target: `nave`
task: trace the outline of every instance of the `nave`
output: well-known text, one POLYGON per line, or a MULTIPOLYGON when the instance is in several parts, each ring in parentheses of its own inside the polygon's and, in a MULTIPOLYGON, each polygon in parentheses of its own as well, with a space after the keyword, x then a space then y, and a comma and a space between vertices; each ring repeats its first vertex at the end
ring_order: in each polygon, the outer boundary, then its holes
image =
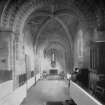
POLYGON ((68 85, 67 81, 63 80, 40 80, 36 83, 37 84, 33 86, 29 91, 27 95, 27 97, 23 102, 21 105, 46 105, 47 102, 62 102, 66 100, 69 100, 70 98, 68 85))
POLYGON ((78 105, 105 105, 105 0, 0 0, 0 105, 16 105, 40 104, 68 104, 73 101, 78 105), (70 82, 68 82, 67 77, 69 77, 70 82), (50 102, 56 100, 56 102, 50 102), (64 102, 57 102, 62 101, 64 102))

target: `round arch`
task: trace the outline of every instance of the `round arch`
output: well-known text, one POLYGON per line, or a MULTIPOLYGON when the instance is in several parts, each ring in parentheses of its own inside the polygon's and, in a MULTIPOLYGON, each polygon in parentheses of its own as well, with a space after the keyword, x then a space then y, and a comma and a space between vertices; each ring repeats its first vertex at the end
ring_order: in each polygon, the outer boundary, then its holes
MULTIPOLYGON (((43 4, 43 2, 39 2, 32 0, 28 1, 27 1, 23 4, 22 4, 20 8, 17 12, 12 12, 11 10, 11 12, 7 14, 9 8, 7 8, 11 6, 8 6, 9 4, 8 2, 7 5, 5 8, 5 10, 3 12, 1 20, 1 23, 5 23, 5 25, 7 25, 9 21, 13 20, 11 24, 13 26, 8 26, 13 28, 11 29, 14 31, 19 31, 20 33, 21 34, 24 27, 24 25, 27 19, 30 15, 31 14, 33 13, 31 12, 38 10, 36 9, 41 8, 45 5, 49 6, 47 5, 53 5, 53 2, 52 2, 45 0, 43 4), (10 16, 6 16, 6 14, 8 15, 10 16), (15 19, 12 18, 15 17, 15 19), (8 18, 9 17, 11 18, 8 18), (6 20, 8 21, 5 21, 6 20)), ((76 7, 72 2, 68 4, 73 4, 71 5, 66 9, 69 9, 73 11, 73 13, 74 13, 78 16, 79 20, 84 20, 85 18, 85 17, 78 7, 76 7)), ((13 10, 19 6, 15 5, 13 5, 15 6, 11 8, 14 8, 13 10)))

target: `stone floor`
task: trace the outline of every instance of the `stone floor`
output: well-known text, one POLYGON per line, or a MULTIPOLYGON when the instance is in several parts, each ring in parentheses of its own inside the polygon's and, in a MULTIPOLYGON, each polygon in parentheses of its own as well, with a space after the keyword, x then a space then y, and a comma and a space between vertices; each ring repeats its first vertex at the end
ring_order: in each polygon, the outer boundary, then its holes
POLYGON ((45 105, 45 103, 51 101, 55 102, 58 101, 58 102, 60 101, 64 101, 70 99, 69 93, 68 82, 64 80, 40 80, 35 86, 30 89, 25 100, 22 102, 22 105, 45 105))

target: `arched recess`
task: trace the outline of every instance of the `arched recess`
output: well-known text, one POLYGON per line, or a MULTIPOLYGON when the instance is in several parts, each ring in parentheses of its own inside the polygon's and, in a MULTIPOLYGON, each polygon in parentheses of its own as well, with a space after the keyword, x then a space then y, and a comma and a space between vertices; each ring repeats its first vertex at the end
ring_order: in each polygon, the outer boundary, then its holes
MULTIPOLYGON (((35 11, 44 7, 45 6, 43 5, 48 6, 51 8, 51 17, 53 13, 52 14, 53 10, 52 12, 53 7, 52 9, 53 6, 54 8, 53 4, 54 6, 53 2, 48 1, 46 0, 43 2, 39 2, 31 0, 29 1, 23 2, 25 3, 20 5, 22 6, 20 8, 18 4, 17 5, 14 3, 16 5, 12 5, 12 6, 8 3, 6 4, 8 4, 5 8, 5 9, 2 14, 1 22, 2 26, 7 27, 13 31, 13 32, 16 33, 15 35, 16 42, 17 44, 19 39, 23 39, 24 34, 23 33, 24 26, 29 16, 35 11), (16 8, 18 8, 17 11, 16 10, 15 12, 16 8), (14 9, 11 9, 12 8, 14 9), (20 37, 22 38, 19 38, 20 37)), ((79 8, 75 6, 75 3, 74 5, 71 1, 71 3, 68 4, 70 5, 64 5, 64 7, 62 3, 61 6, 62 4, 63 8, 68 8, 66 9, 70 12, 67 12, 67 13, 71 12, 69 13, 72 13, 78 17, 81 22, 84 22, 85 21, 85 17, 81 11, 82 10, 78 9, 79 8)), ((65 27, 65 25, 58 19, 61 24, 65 27)), ((57 5, 59 5, 58 3, 57 5)))
MULTIPOLYGON (((52 1, 52 0, 51 1, 51 2, 48 0, 41 1, 39 2, 36 0, 29 0, 31 1, 26 1, 22 3, 21 4, 21 5, 15 3, 17 2, 11 4, 10 2, 6 5, 1 17, 1 26, 10 30, 13 31, 15 38, 14 36, 14 40, 15 44, 16 52, 18 52, 19 47, 25 47, 22 45, 23 46, 18 46, 22 44, 20 44, 21 41, 23 45, 24 41, 23 43, 24 36, 23 31, 24 30, 24 26, 30 15, 35 11, 44 7, 48 6, 50 8, 51 16, 54 16, 54 11, 55 11, 57 10, 52 10, 54 9, 52 8, 57 6, 58 5, 58 8, 59 6, 59 5, 61 6, 63 7, 59 9, 66 8, 68 11, 71 10, 70 14, 71 13, 76 13, 73 15, 76 15, 79 19, 80 22, 84 23, 88 20, 85 17, 84 13, 81 11, 80 7, 78 7, 74 4, 68 0, 67 2, 70 2, 68 3, 61 4, 63 3, 61 2, 57 4, 57 2, 55 5, 54 7, 54 4, 52 1), (12 8, 14 9, 11 9, 12 8)), ((10 1, 14 2, 11 0, 10 0, 10 1)), ((68 14, 70 13, 68 12, 67 12, 68 14)), ((66 2, 65 0, 64 2, 66 2)), ((62 25, 62 22, 61 23, 62 25)))
MULTIPOLYGON (((55 38, 55 35, 54 37, 52 32, 52 36, 48 39, 48 41, 52 40, 54 43, 54 41, 59 42, 62 44, 64 44, 64 45, 67 49, 66 48, 67 52, 67 57, 66 57, 68 61, 66 62, 71 61, 71 62, 67 64, 70 65, 70 66, 69 70, 73 68, 71 66, 73 66, 73 51, 72 53, 73 50, 71 48, 70 43, 72 43, 73 46, 73 40, 72 42, 70 41, 68 37, 71 36, 67 30, 67 28, 65 32, 65 30, 62 25, 63 24, 60 24, 55 18, 50 20, 43 26, 43 27, 40 32, 39 32, 37 36, 38 36, 36 40, 36 42, 35 46, 37 47, 36 52, 37 50, 37 54, 39 54, 38 49, 40 45, 39 39, 40 41, 41 39, 40 40, 41 36, 43 40, 43 37, 47 37, 46 36, 43 32, 47 29, 48 29, 48 25, 50 27, 49 25, 51 25, 49 24, 55 21, 56 23, 55 28, 57 25, 57 24, 61 27, 64 32, 64 34, 63 32, 60 36, 60 32, 58 36, 61 37, 59 39, 55 38), (66 35, 67 33, 68 35, 69 36, 66 35)), ((42 47, 44 44, 43 42, 42 47)), ((65 27, 66 29, 66 26, 65 27)), ((50 33, 49 34, 50 36, 50 33)))
POLYGON ((56 62, 56 66, 54 68, 58 69, 58 71, 63 71, 67 72, 66 68, 66 64, 65 55, 68 54, 66 46, 61 43, 62 42, 54 41, 49 41, 48 43, 44 44, 43 49, 40 45, 39 51, 38 49, 38 53, 37 57, 38 55, 37 63, 39 60, 40 70, 43 71, 43 70, 46 71, 44 70, 48 71, 52 68, 51 63, 51 58, 52 54, 51 56, 52 49, 55 49, 56 50, 55 54, 56 58, 55 56, 56 61, 54 62, 56 62))
MULTIPOLYGON (((67 72, 67 67, 66 69, 67 65, 66 64, 67 60, 66 62, 67 58, 66 60, 66 55, 69 55, 69 52, 66 50, 68 50, 67 47, 60 42, 56 41, 50 41, 46 46, 44 49, 44 53, 48 53, 47 52, 48 50, 55 49, 59 51, 59 54, 57 55, 56 53, 56 58, 55 58, 58 65, 55 66, 60 66, 57 68, 62 70, 59 71, 63 71, 67 72), (57 60, 57 56, 59 58, 59 57, 60 55, 60 59, 58 59, 58 61, 57 60), (59 67, 60 67, 61 68, 59 68, 59 67)), ((46 54, 46 55, 47 55, 48 54, 46 54)))

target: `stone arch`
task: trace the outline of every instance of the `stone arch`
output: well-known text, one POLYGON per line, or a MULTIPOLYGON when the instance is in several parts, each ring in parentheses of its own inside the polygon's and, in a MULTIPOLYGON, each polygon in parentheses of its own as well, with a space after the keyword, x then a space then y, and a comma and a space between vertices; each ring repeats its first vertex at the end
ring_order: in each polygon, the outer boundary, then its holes
MULTIPOLYGON (((49 0, 45 0, 43 4, 43 1, 39 2, 36 0, 35 1, 31 0, 32 1, 27 1, 22 4, 21 5, 20 7, 16 13, 15 11, 17 7, 18 9, 19 5, 14 5, 14 7, 11 7, 11 6, 8 2, 7 5, 4 10, 1 17, 3 18, 1 18, 1 22, 3 26, 3 27, 7 27, 11 29, 15 34, 17 41, 19 38, 20 37, 24 38, 22 37, 24 36, 22 31, 23 31, 25 23, 29 16, 35 11, 39 8, 43 7, 45 4, 45 6, 49 4, 52 5, 53 5, 53 4, 52 0, 51 3, 49 0), (15 8, 13 9, 10 8, 15 8), (9 16, 9 21, 8 19, 9 16)), ((71 2, 72 3, 67 4, 70 6, 66 8, 69 9, 73 11, 73 13, 75 13, 76 17, 77 15, 79 19, 82 23, 86 23, 89 18, 88 16, 85 16, 86 12, 85 10, 85 14, 81 11, 80 6, 75 7, 77 6, 71 2)), ((64 8, 66 7, 65 5, 64 8)))
MULTIPOLYGON (((17 5, 13 5, 15 6, 11 8, 13 8, 11 12, 12 13, 8 13, 8 8, 9 10, 8 5, 10 3, 7 3, 6 7, 5 5, 5 10, 3 11, 2 16, 1 23, 3 24, 4 22, 6 26, 10 20, 11 22, 12 18, 13 18, 13 21, 8 25, 13 25, 10 27, 14 28, 12 27, 16 27, 12 30, 15 31, 17 30, 18 31, 22 29, 23 29, 24 25, 25 22, 30 14, 34 11, 36 11, 34 10, 43 6, 43 4, 47 4, 45 5, 50 4, 50 6, 52 2, 50 3, 50 1, 46 0, 43 2, 45 3, 41 2, 41 3, 36 0, 34 2, 33 0, 31 1, 25 2, 18 11, 19 12, 12 12, 12 11, 16 11, 14 9, 16 9, 18 6, 17 5), (9 19, 5 16, 7 13, 7 16, 10 15, 9 17, 11 18, 7 21, 5 20, 9 19), (17 18, 15 18, 12 17, 14 16, 17 18)), ((77 7, 73 4, 72 3, 71 1, 71 3, 72 5, 71 6, 69 2, 70 7, 68 8, 72 9, 77 15, 79 19, 80 18, 81 21, 85 21, 82 19, 85 19, 85 15, 82 13, 80 9, 78 11, 78 7, 77 7)))

